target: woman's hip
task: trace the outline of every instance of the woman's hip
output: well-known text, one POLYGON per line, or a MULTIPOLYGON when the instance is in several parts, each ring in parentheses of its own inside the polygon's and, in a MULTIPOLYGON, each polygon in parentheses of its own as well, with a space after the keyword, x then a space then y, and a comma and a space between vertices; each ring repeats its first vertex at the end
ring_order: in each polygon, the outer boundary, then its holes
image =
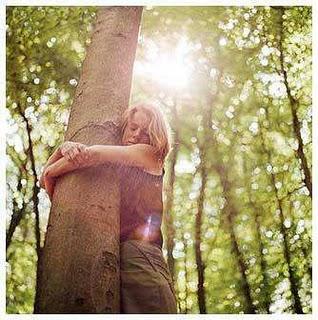
POLYGON ((124 313, 137 313, 136 306, 141 308, 142 313, 176 313, 176 302, 172 279, 166 262, 163 256, 161 248, 153 244, 135 240, 129 240, 121 244, 121 292, 124 309, 124 313))

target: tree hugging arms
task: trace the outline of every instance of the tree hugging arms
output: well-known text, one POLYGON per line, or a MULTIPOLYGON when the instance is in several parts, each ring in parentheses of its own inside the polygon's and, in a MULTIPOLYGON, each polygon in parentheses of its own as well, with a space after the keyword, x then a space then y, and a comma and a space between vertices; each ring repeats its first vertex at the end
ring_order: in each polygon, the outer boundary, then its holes
POLYGON ((72 142, 65 142, 52 154, 44 168, 43 173, 40 179, 40 186, 46 190, 51 200, 52 198, 57 177, 75 170, 103 164, 108 162, 140 167, 146 169, 153 169, 158 161, 153 147, 145 144, 137 144, 124 146, 106 145, 96 145, 88 146, 83 144, 72 142))

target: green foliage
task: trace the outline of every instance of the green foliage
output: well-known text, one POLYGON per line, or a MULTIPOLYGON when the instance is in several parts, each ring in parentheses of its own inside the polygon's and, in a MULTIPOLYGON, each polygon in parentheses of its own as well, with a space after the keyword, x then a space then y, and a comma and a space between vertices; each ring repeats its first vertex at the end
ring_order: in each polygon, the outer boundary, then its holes
MULTIPOLYGON (((32 200, 34 179, 38 179, 32 171, 30 152, 30 146, 33 150, 36 172, 38 177, 42 167, 53 150, 63 140, 63 133, 67 124, 70 106, 74 92, 75 84, 79 78, 81 65, 85 55, 85 46, 90 42, 89 35, 95 15, 95 8, 41 7, 7 7, 7 44, 6 48, 7 68, 7 121, 8 125, 7 140, 7 152, 9 160, 7 168, 7 188, 8 192, 7 203, 7 222, 8 228, 14 214, 22 210, 22 219, 14 234, 12 242, 7 252, 8 269, 7 278, 7 313, 29 313, 33 311, 33 302, 35 287, 35 274, 37 257, 35 251, 34 226, 34 205, 32 200), (31 140, 31 145, 29 144, 27 132, 28 123, 31 140), (27 240, 23 237, 28 234, 27 240)), ((37 196, 41 200, 39 205, 41 224, 42 241, 43 243, 49 208, 48 200, 41 191, 37 196)))
MULTIPOLYGON (((194 248, 195 240, 195 221, 198 210, 198 199, 202 184, 201 167, 206 167, 207 177, 201 227, 201 250, 204 266, 207 313, 245 313, 250 307, 247 302, 243 276, 238 266, 239 258, 233 248, 233 236, 237 243, 240 257, 243 262, 253 307, 257 313, 295 313, 293 282, 300 300, 303 313, 311 313, 311 199, 305 184, 291 109, 291 100, 296 104, 305 156, 311 172, 311 31, 311 7, 148 7, 144 9, 140 38, 136 58, 131 102, 147 99, 158 100, 171 126, 173 134, 179 134, 179 150, 175 167, 176 173, 171 214, 175 231, 173 256, 175 260, 177 296, 181 313, 198 313, 197 288, 198 279, 194 248), (287 75, 287 88, 283 75, 283 69, 287 75), (286 251, 291 259, 286 260, 286 251)), ((94 8, 40 7, 9 7, 7 11, 7 100, 8 120, 7 150, 8 226, 14 212, 23 207, 23 218, 15 233, 7 254, 7 313, 31 313, 33 308, 36 260, 32 195, 33 174, 31 168, 25 119, 21 116, 21 110, 30 122, 37 174, 52 151, 62 141, 75 87, 78 80, 95 14, 94 8)), ((50 203, 44 193, 39 192, 42 239, 43 240, 50 203)))
POLYGON ((7 270, 6 274, 7 278, 7 282, 6 286, 7 290, 7 313, 33 313, 33 305, 35 290, 35 274, 36 270, 35 268, 37 260, 34 241, 25 239, 19 234, 24 230, 31 230, 35 226, 28 224, 30 225, 22 225, 16 232, 17 236, 7 252, 7 270))

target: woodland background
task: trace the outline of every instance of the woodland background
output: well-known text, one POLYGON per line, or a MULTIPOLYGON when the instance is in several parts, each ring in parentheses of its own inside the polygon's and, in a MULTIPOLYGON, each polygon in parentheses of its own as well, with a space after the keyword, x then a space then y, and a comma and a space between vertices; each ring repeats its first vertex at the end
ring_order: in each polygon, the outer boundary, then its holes
MULTIPOLYGON (((312 139, 311 135, 312 117, 311 83, 312 79, 312 7, 144 7, 134 71, 131 103, 150 98, 159 103, 171 126, 174 147, 166 163, 164 198, 165 202, 164 251, 174 277, 180 313, 311 313, 312 264, 311 179, 312 139)), ((50 206, 49 198, 39 187, 37 180, 48 157, 63 140, 71 104, 95 18, 97 7, 7 7, 6 34, 7 38, 6 59, 7 90, 6 94, 7 148, 7 238, 6 243, 7 313, 32 313, 35 290, 36 263, 43 244, 50 206)))

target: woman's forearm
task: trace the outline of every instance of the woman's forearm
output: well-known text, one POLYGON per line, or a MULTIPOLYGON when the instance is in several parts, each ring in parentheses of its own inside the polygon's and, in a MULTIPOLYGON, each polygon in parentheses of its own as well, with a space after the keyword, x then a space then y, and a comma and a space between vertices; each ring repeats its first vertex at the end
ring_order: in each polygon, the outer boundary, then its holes
MULTIPOLYGON (((95 149, 94 146, 86 148, 88 149, 84 157, 78 158, 76 159, 79 161, 70 160, 65 157, 62 154, 60 159, 54 162, 46 168, 44 175, 46 176, 53 177, 57 177, 72 171, 79 169, 85 168, 99 164, 96 160, 94 149, 95 149)), ((80 154, 81 153, 76 154, 79 156, 80 154)))
POLYGON ((94 145, 85 147, 84 150, 79 150, 75 149, 69 158, 68 156, 63 157, 52 164, 46 169, 45 174, 51 177, 57 177, 71 171, 78 169, 104 164, 108 162, 111 163, 118 163, 131 166, 148 167, 154 164, 154 158, 153 148, 149 145, 139 144, 127 146, 107 145, 94 145))
POLYGON ((121 164, 131 166, 148 167, 153 165, 154 159, 153 147, 149 145, 141 144, 137 144, 133 145, 126 146, 116 145, 92 145, 87 148, 88 158, 87 162, 91 165, 98 165, 103 164, 108 162, 113 163, 121 164))
POLYGON ((69 172, 73 171, 77 169, 83 168, 85 166, 79 166, 70 161, 67 161, 63 156, 62 158, 52 164, 47 167, 44 173, 45 176, 53 177, 57 177, 69 172))

